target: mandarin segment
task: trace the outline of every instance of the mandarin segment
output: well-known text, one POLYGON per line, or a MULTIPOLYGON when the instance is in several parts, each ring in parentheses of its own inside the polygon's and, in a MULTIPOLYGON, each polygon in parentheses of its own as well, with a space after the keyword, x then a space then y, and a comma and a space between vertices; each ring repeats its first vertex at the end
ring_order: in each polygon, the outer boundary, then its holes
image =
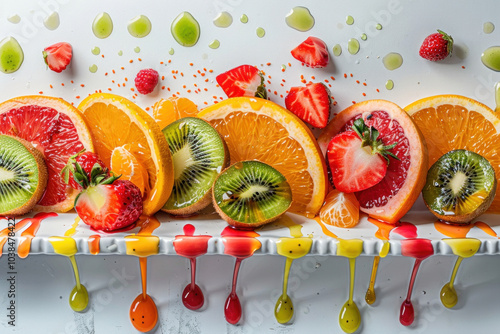
POLYGON ((175 121, 185 117, 195 117, 199 111, 196 104, 190 100, 186 98, 182 97, 170 97, 166 99, 161 99, 153 105, 153 116, 156 122, 159 126, 162 129, 175 121))

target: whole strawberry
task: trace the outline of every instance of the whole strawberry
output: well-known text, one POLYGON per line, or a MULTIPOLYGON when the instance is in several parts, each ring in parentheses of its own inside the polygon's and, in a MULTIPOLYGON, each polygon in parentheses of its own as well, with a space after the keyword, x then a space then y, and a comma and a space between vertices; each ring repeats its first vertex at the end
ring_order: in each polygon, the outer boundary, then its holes
POLYGON ((428 60, 433 61, 437 61, 445 59, 448 55, 452 53, 453 47, 453 39, 451 36, 440 30, 438 32, 430 35, 426 37, 421 46, 419 52, 420 56, 428 60))
POLYGON ((152 93, 158 83, 159 79, 159 75, 157 71, 153 69, 144 69, 139 71, 135 79, 135 85, 139 93, 143 94, 147 94, 152 93))
POLYGON ((67 164, 61 171, 61 175, 66 184, 68 184, 73 188, 77 190, 81 190, 86 187, 90 184, 90 177, 93 167, 99 167, 103 171, 105 171, 104 175, 106 178, 110 176, 109 171, 104 164, 100 159, 96 153, 90 152, 86 152, 82 151, 72 156, 68 160, 67 164), (88 177, 86 178, 83 177, 83 171, 88 177), (81 180, 80 183, 76 180, 81 180), (77 169, 81 167, 81 170, 77 169))
MULTIPOLYGON (((142 195, 140 189, 130 181, 126 180, 118 180, 119 176, 114 175, 107 177, 107 171, 102 170, 96 163, 91 172, 89 185, 84 188, 77 197, 75 201, 75 208, 82 221, 96 230, 108 232, 124 228, 132 224, 139 218, 143 211, 142 195)), ((74 174, 79 184, 83 184, 83 180, 88 179, 89 176, 77 162, 75 162, 76 170, 84 172, 74 174)))

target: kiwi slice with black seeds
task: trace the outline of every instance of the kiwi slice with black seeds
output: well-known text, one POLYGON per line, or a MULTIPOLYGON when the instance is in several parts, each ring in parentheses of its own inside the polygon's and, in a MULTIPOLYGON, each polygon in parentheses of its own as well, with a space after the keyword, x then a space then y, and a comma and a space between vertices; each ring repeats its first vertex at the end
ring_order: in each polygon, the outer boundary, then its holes
POLYGON ((46 166, 42 154, 32 146, 29 142, 6 135, 0 135, 0 215, 5 216, 15 216, 22 215, 30 211, 41 198, 46 188, 48 176, 46 166))
POLYGON ((213 191, 213 198, 214 206, 221 217, 231 225, 244 228, 253 227, 257 227, 269 223, 277 219, 288 210, 292 202, 292 191, 285 177, 278 171, 272 167, 264 163, 257 161, 244 161, 236 163, 221 173, 214 184, 213 191))
POLYGON ((211 189, 216 178, 219 174, 229 163, 229 153, 223 140, 217 131, 207 122, 199 118, 187 117, 178 120, 165 127, 163 133, 168 143, 174 164, 174 184, 172 192, 162 210, 175 215, 187 215, 198 211, 209 205, 211 201, 211 189))
POLYGON ((440 219, 449 222, 462 224, 471 222, 475 218, 485 212, 491 204, 495 196, 497 183, 494 169, 487 159, 473 152, 461 149, 448 152, 436 161, 428 171, 426 183, 422 191, 424 202, 433 214, 440 219))

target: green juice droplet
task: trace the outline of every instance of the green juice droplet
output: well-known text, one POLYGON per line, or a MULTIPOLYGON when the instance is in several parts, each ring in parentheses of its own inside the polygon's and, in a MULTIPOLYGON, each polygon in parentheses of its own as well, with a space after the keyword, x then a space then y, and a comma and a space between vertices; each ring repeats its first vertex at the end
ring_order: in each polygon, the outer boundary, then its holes
POLYGON ((390 70, 394 70, 402 66, 403 60, 402 56, 400 54, 392 52, 383 57, 383 63, 386 69, 390 70))
POLYGON ((127 27, 127 28, 129 32, 133 37, 140 38, 146 37, 151 31, 152 26, 151 22, 147 16, 143 15, 139 15, 129 21, 127 27))
POLYGON ((288 26, 299 31, 305 32, 311 29, 315 25, 315 20, 308 9, 304 7, 296 6, 290 11, 285 18, 285 21, 288 26))
POLYGON ((265 35, 265 31, 262 27, 258 27, 256 30, 256 33, 259 38, 263 38, 265 35))
POLYGON ((354 19, 353 17, 349 15, 349 16, 346 17, 346 24, 348 25, 352 25, 354 23, 354 19))
POLYGON ((481 60, 485 66, 495 71, 500 71, 500 46, 494 46, 487 49, 482 53, 481 60))
POLYGON ((97 65, 95 64, 94 64, 89 67, 89 71, 92 73, 96 73, 98 69, 97 65))
POLYGON ((93 32, 96 37, 102 39, 109 37, 113 30, 113 23, 111 18, 109 14, 105 12, 102 12, 96 16, 93 22, 92 27, 93 32))
POLYGON ((0 43, 0 70, 4 73, 12 73, 18 70, 22 64, 24 59, 24 55, 23 51, 21 47, 15 38, 11 37, 5 37, 0 43))
POLYGON ((169 52, 168 52, 170 55, 174 55, 175 52, 173 48, 170 48, 169 52))
POLYGON ((118 56, 122 56, 123 55, 123 51, 121 50, 119 51, 118 52, 118 56))
POLYGON ((93 48, 92 48, 91 52, 93 53, 91 54, 98 55, 100 54, 100 48, 96 46, 93 48))
POLYGON ((52 12, 49 16, 44 19, 43 23, 46 28, 50 30, 54 30, 58 28, 60 24, 60 20, 59 15, 57 12, 52 12))
POLYGON ((342 48, 340 44, 336 44, 335 46, 334 44, 333 50, 333 54, 336 56, 340 56, 342 53, 342 48))
POLYGON ((348 50, 350 54, 354 55, 358 53, 360 49, 360 45, 358 40, 353 38, 351 38, 348 42, 348 50))
POLYGON ((138 46, 134 48, 134 52, 136 53, 140 53, 141 50, 140 47, 139 48, 138 46))
POLYGON ((366 41, 367 39, 367 35, 364 33, 363 33, 360 38, 362 39, 360 40, 366 41))
POLYGON ((209 46, 211 49, 215 49, 219 48, 220 44, 220 42, 216 39, 212 41, 209 45, 209 46))
POLYGON ((386 89, 388 90, 392 90, 394 88, 394 84, 393 80, 387 80, 387 81, 385 85, 386 89))
POLYGON ((7 19, 10 23, 17 24, 21 21, 21 17, 19 15, 15 14, 14 15, 10 15, 7 19))
POLYGON ((377 30, 382 30, 383 27, 382 26, 379 22, 375 27, 377 30))
POLYGON ((246 14, 242 14, 240 18, 240 22, 245 24, 248 23, 248 16, 246 14))
POLYGON ((491 22, 485 22, 483 25, 483 32, 487 34, 491 34, 494 30, 495 28, 494 24, 491 22))
POLYGON ((190 47, 194 46, 197 42, 200 36, 200 28, 199 24, 193 16, 188 12, 182 12, 176 17, 172 23, 171 28, 171 32, 174 38, 179 44, 183 46, 190 47))
POLYGON ((221 28, 226 28, 230 26, 232 24, 233 20, 233 19, 230 13, 224 11, 224 12, 219 13, 217 17, 213 20, 214 25, 221 28))

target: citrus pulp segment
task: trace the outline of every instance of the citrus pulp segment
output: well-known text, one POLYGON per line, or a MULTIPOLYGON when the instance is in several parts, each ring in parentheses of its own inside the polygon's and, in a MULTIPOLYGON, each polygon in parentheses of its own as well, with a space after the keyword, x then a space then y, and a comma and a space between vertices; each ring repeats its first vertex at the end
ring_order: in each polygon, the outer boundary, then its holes
POLYGON ((146 170, 148 175, 148 184, 144 187, 150 191, 143 196, 144 200, 144 215, 151 215, 158 211, 164 205, 171 193, 173 182, 173 165, 168 146, 160 129, 151 116, 129 100, 113 94, 97 93, 89 96, 81 102, 79 106, 89 127, 93 137, 96 152, 107 166, 110 166, 113 149, 124 146, 146 170))
MULTIPOLYGON (((465 149, 476 153, 487 159, 493 167, 498 181, 500 177, 500 119, 498 114, 484 104, 469 98, 457 95, 438 95, 421 99, 410 104, 405 109, 420 129, 427 144, 429 155, 429 167, 433 165, 441 156, 450 151, 457 149, 465 149)), ((500 195, 498 191, 488 212, 500 212, 500 195)))
POLYGON ((43 154, 48 172, 48 179, 46 191, 33 210, 40 211, 46 211, 65 212, 71 210, 74 205, 74 200, 78 192, 69 186, 65 184, 60 174, 61 169, 66 165, 69 157, 76 154, 82 150, 93 151, 92 138, 86 123, 77 109, 67 102, 59 98, 40 96, 21 96, 6 101, 0 104, 0 133, 16 136, 29 142, 43 154))
POLYGON ((230 98, 202 110, 197 116, 206 120, 219 132, 226 142, 230 155, 231 163, 247 160, 257 160, 268 164, 275 168, 284 175, 291 187, 293 200, 290 211, 311 217, 317 214, 323 203, 327 189, 327 183, 326 164, 315 139, 311 132, 299 118, 287 110, 272 102, 264 99, 244 97, 230 98))
POLYGON ((166 99, 161 99, 153 105, 153 116, 160 129, 164 128, 175 121, 180 119, 184 117, 195 117, 198 113, 198 109, 195 103, 188 99, 183 97, 170 97, 166 99))

